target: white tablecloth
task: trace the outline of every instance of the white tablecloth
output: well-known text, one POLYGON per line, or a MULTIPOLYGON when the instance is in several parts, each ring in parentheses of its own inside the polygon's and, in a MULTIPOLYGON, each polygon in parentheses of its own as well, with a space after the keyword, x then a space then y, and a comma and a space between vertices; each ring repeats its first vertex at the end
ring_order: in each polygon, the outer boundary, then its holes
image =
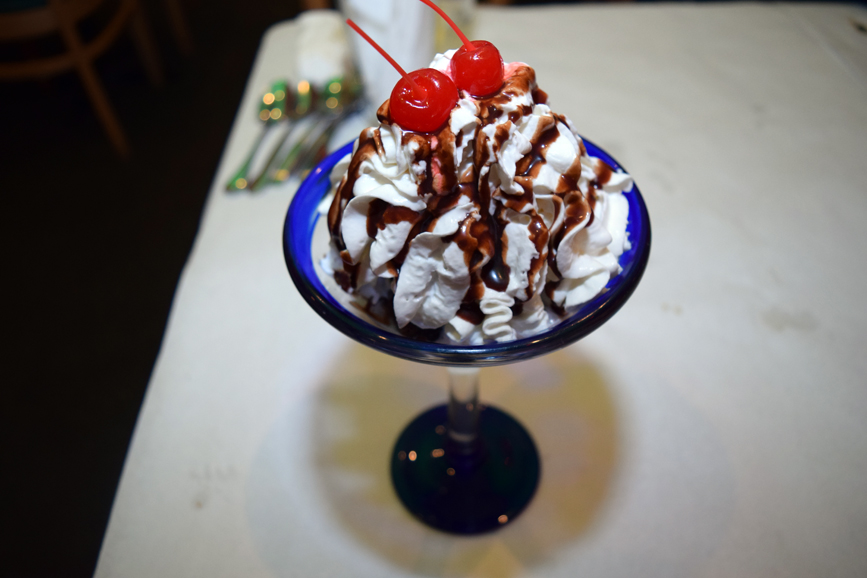
POLYGON ((546 358, 483 371, 482 398, 516 415, 532 433, 542 453, 543 475, 537 495, 523 515, 497 533, 467 539, 440 534, 415 522, 398 503, 388 479, 389 451, 399 431, 415 414, 445 399, 445 371, 388 358, 342 337, 303 303, 286 273, 281 250, 282 223, 295 183, 257 195, 226 195, 222 188, 256 135, 256 100, 270 80, 287 76, 295 32, 292 21, 276 25, 266 34, 181 282, 122 476, 96 573, 101 577, 353 576, 599 577, 867 576, 867 358, 862 340, 867 333, 867 34, 867 10, 852 6, 763 4, 639 5, 482 9, 476 35, 498 44, 505 59, 531 62, 555 109, 570 116, 581 133, 605 148, 630 170, 646 198, 653 225, 653 249, 645 277, 631 300, 609 323, 584 340, 546 358))

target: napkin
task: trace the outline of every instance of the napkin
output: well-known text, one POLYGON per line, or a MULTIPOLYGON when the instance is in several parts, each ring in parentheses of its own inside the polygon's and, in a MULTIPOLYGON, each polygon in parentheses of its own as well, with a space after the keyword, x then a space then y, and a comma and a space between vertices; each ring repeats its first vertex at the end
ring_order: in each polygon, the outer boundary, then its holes
POLYGON ((332 10, 308 10, 298 16, 299 33, 297 39, 296 60, 298 79, 307 80, 314 88, 321 88, 328 82, 338 76, 346 76, 352 69, 352 60, 344 22, 340 13, 332 10))
MULTIPOLYGON (((428 66, 434 55, 433 45, 434 11, 421 2, 402 0, 340 0, 339 5, 344 14, 355 22, 408 72, 428 66)), ((375 108, 389 98, 392 89, 399 78, 399 73, 374 49, 356 33, 350 31, 350 41, 364 82, 366 97, 375 108)))

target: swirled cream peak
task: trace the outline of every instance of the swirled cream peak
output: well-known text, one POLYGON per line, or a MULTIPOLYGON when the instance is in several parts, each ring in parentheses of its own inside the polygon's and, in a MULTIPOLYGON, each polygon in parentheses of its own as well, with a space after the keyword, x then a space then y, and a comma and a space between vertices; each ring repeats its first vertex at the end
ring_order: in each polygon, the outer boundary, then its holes
MULTIPOLYGON (((631 188, 631 177, 588 155, 582 141, 567 118, 550 110, 546 94, 536 86, 535 71, 523 63, 506 64, 503 88, 492 96, 478 99, 463 92, 446 125, 435 133, 423 134, 406 131, 392 121, 387 100, 378 110, 379 127, 365 129, 351 152, 331 173, 337 189, 327 217, 333 251, 324 264, 343 288, 371 304, 388 304, 400 330, 427 338, 474 344, 528 337, 558 323, 568 310, 595 297, 620 270, 618 258, 630 244, 625 233, 629 206, 621 193, 631 188)), ((448 74, 451 51, 436 58, 431 66, 448 74)))

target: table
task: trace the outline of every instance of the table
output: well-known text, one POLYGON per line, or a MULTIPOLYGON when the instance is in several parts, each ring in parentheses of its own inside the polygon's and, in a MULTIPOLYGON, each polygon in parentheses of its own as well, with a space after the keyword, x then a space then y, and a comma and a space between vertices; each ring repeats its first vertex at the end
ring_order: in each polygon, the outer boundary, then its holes
POLYGON ((397 502, 387 476, 389 448, 409 418, 445 398, 445 371, 388 358, 345 339, 302 303, 284 267, 280 239, 283 217, 297 182, 259 195, 229 196, 221 189, 256 135, 255 108, 260 88, 285 71, 294 36, 293 22, 278 23, 265 36, 174 301, 168 326, 129 450, 97 568, 97 578, 263 576, 673 577, 677 576, 867 576, 867 360, 860 340, 866 335, 867 241, 867 11, 856 6, 781 4, 640 5, 481 8, 477 35, 498 44, 505 59, 530 62, 556 110, 570 116, 582 134, 604 147, 630 170, 645 195, 654 227, 653 252, 644 280, 620 314, 588 338, 546 358, 482 372, 482 398, 512 413, 529 428, 542 454, 543 476, 536 498, 520 518, 497 533, 471 538, 445 536, 415 523, 397 502))

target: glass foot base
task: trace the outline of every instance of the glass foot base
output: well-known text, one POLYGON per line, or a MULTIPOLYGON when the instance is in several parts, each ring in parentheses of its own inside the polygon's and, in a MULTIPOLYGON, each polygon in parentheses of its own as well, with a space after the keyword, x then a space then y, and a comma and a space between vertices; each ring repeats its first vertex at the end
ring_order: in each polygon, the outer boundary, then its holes
POLYGON ((448 406, 442 405, 427 411, 411 422, 399 437, 393 453, 391 470, 393 483, 398 496, 410 512, 426 524, 442 531, 459 534, 474 534, 493 530, 513 520, 530 501, 536 489, 540 473, 538 454, 534 443, 524 428, 506 413, 491 407, 481 407, 479 414, 479 442, 470 447, 452 443, 446 433, 448 406))

